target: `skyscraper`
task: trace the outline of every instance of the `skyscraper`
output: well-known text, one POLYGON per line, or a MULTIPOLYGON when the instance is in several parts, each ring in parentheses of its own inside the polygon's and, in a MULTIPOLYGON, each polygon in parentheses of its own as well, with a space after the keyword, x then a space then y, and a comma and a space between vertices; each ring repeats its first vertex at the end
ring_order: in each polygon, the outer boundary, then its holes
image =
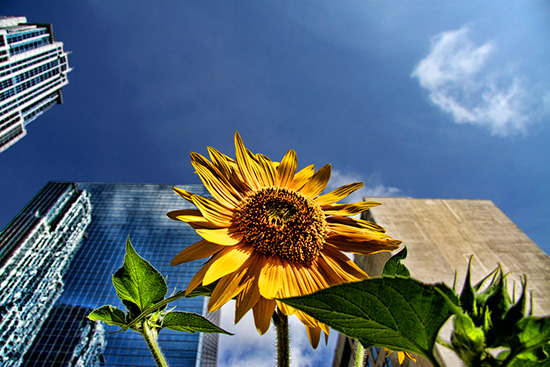
POLYGON ((67 54, 64 50, 62 42, 56 42, 51 24, 29 24, 25 17, 0 17, 0 152, 4 151, 26 135, 26 126, 54 104, 62 103, 62 87, 68 84, 67 73, 71 71, 68 65, 67 54))
MULTIPOLYGON (((169 185, 120 184, 116 183, 75 183, 49 182, 0 234, 0 363, 4 366, 93 366, 105 361, 106 366, 156 366, 142 337, 134 331, 108 334, 119 329, 90 321, 86 317, 92 309, 108 304, 124 309, 112 285, 111 276, 123 263, 126 239, 129 235, 137 252, 149 261, 166 277, 169 290, 184 289, 196 271, 197 262, 172 267, 168 263, 180 250, 200 239, 194 230, 182 223, 169 220, 166 212, 191 206, 174 193, 169 185)), ((215 366, 217 355, 217 334, 185 333, 162 330, 159 337, 159 343, 168 360, 179 366, 215 366)), ((206 305, 204 297, 179 300, 173 304, 179 310, 206 315, 206 305)), ((202 195, 208 195, 203 186, 179 186, 202 195)), ((213 322, 218 323, 219 313, 207 315, 213 322)))
MULTIPOLYGON (((519 286, 519 275, 527 274, 528 280, 528 291, 533 291, 533 304, 534 314, 540 316, 550 314, 550 296, 548 289, 550 282, 550 258, 490 200, 423 199, 382 197, 384 198, 364 198, 369 201, 381 202, 382 206, 375 207, 364 214, 364 218, 382 225, 392 237, 402 240, 408 249, 408 255, 404 262, 410 270, 412 277, 427 283, 443 282, 452 287, 456 270, 458 274, 457 288, 460 292, 465 277, 470 256, 474 255, 472 262, 472 282, 477 282, 501 264, 505 273, 510 273, 508 279, 510 292, 512 288, 512 281, 516 281, 516 293, 519 286)), ((354 257, 357 264, 370 275, 379 276, 386 260, 391 256, 388 252, 374 255, 354 257)), ((340 336, 333 366, 341 367, 353 365, 352 352, 355 346, 351 340, 340 336)), ((437 352, 443 366, 460 366, 461 362, 453 353, 445 348, 439 348, 437 352)), ((418 361, 421 366, 427 365, 422 361, 418 361)))

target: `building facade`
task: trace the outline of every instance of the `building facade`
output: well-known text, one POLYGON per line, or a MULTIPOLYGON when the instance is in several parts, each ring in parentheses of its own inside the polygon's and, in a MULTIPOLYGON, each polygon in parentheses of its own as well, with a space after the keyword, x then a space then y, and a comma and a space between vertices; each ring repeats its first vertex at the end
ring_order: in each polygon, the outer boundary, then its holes
POLYGON ((62 103, 62 87, 68 84, 67 75, 71 70, 68 64, 67 54, 63 49, 63 43, 56 42, 51 24, 29 24, 25 17, 0 17, 0 152, 5 150, 25 136, 27 132, 26 126, 53 105, 62 103))
MULTIPOLYGON (((172 191, 172 186, 134 184, 49 182, 0 234, 0 347, 0 365, 8 366, 156 366, 144 341, 138 333, 131 331, 110 334, 119 328, 91 321, 86 317, 92 310, 106 304, 125 309, 118 298, 112 283, 112 275, 123 263, 126 239, 129 236, 137 252, 146 259, 165 276, 170 290, 184 289, 200 265, 194 262, 173 267, 169 265, 170 260, 184 248, 200 240, 195 231, 183 223, 170 220, 165 213, 191 206, 172 191), (31 325, 31 320, 41 320, 31 325)), ((184 333, 164 329, 159 336, 159 343, 169 363, 179 366, 216 366, 218 334, 184 333)), ((207 314, 205 297, 178 300, 171 305, 181 310, 205 315, 215 323, 219 324, 219 313, 207 314)), ((203 195, 208 195, 203 186, 180 186, 203 195)))
MULTIPOLYGON (((408 251, 408 255, 404 262, 409 269, 412 277, 427 283, 445 282, 449 286, 453 285, 456 269, 457 273, 457 292, 461 291, 467 269, 470 256, 474 255, 472 262, 472 281, 476 283, 501 264, 505 273, 510 273, 508 280, 509 291, 512 292, 514 280, 516 284, 516 291, 520 287, 519 276, 526 274, 528 278, 528 291, 532 291, 534 315, 541 316, 550 314, 550 258, 490 200, 465 200, 370 197, 364 200, 379 202, 383 205, 370 209, 362 218, 381 224, 392 237, 402 240, 408 251)), ((372 276, 380 276, 385 261, 391 256, 388 252, 374 255, 354 257, 357 264, 372 276)), ((354 344, 351 340, 340 336, 335 355, 333 367, 347 367, 353 365, 354 344)), ((445 348, 438 348, 436 352, 443 366, 462 366, 461 361, 450 351, 445 348)), ((429 366, 429 363, 419 359, 418 366, 429 366)), ((393 365, 396 365, 395 355, 392 355, 393 365)))

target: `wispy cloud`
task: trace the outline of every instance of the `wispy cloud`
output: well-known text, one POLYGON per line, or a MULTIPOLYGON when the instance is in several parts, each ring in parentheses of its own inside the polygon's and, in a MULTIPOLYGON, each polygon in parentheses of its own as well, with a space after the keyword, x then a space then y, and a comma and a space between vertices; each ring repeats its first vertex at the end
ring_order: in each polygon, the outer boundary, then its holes
POLYGON ((341 186, 356 182, 364 182, 365 186, 350 195, 341 201, 346 203, 363 201, 364 196, 365 197, 399 196, 398 195, 402 196, 401 190, 398 188, 384 185, 376 174, 372 174, 367 177, 363 177, 359 174, 354 172, 346 172, 346 173, 335 170, 332 173, 329 183, 325 192, 328 192, 341 186))
MULTIPOLYGON (((221 327, 235 334, 234 336, 220 335, 218 355, 218 365, 226 367, 259 366, 275 366, 276 357, 275 331, 273 325, 265 335, 260 336, 256 330, 251 311, 237 325, 233 324, 235 308, 234 300, 223 306, 222 313, 221 327)), ((294 316, 289 317, 291 344, 291 363, 293 367, 304 367, 331 366, 338 333, 331 330, 328 346, 322 340, 316 351, 310 345, 304 325, 294 316)))
POLYGON ((431 101, 445 112, 450 114, 456 123, 470 123, 488 128, 493 135, 507 136, 526 132, 527 125, 533 120, 532 105, 532 95, 530 97, 522 77, 511 75, 510 71, 493 69, 489 72, 489 62, 497 53, 497 46, 495 42, 489 41, 481 45, 476 45, 469 35, 470 29, 466 26, 459 29, 440 33, 433 38, 429 54, 417 64, 411 76, 419 80, 420 85, 428 90, 431 101))

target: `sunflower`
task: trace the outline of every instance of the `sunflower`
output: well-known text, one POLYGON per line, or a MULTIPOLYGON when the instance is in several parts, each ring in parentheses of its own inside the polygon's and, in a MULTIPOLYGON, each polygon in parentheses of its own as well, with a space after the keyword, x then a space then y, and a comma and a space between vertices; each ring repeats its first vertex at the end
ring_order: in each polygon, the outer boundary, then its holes
POLYGON ((362 254, 370 254, 397 249, 400 241, 391 239, 379 225, 349 217, 381 204, 370 202, 361 202, 349 204, 336 203, 364 185, 360 182, 346 185, 321 196, 330 178, 331 166, 327 164, 317 171, 310 165, 297 172, 297 155, 292 149, 278 163, 261 154, 253 154, 244 146, 240 135, 235 133, 236 161, 209 146, 208 150, 211 161, 196 153, 191 153, 192 164, 213 199, 206 198, 178 188, 173 190, 198 208, 173 211, 167 214, 170 218, 188 223, 203 239, 180 252, 172 261, 173 265, 204 258, 210 258, 188 284, 186 295, 198 287, 217 282, 208 303, 208 312, 214 312, 231 299, 236 298, 235 324, 252 308, 257 331, 263 335, 267 330, 276 307, 285 315, 295 314, 305 326, 312 346, 316 348, 323 330, 328 338, 329 328, 306 314, 282 303, 277 299, 308 294, 340 283, 358 281, 369 277, 341 251, 362 254))

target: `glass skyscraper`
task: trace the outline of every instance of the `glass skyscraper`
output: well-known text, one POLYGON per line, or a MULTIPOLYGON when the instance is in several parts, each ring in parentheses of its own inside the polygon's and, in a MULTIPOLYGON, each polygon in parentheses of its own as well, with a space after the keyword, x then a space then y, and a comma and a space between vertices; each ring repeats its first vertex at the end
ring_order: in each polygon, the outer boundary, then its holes
MULTIPOLYGON (((86 316, 92 310, 108 303, 124 310, 112 284, 112 275, 123 263, 126 239, 129 235, 137 252, 159 270, 167 279, 169 291, 184 289, 200 266, 199 261, 173 267, 168 263, 182 249, 200 240, 195 231, 183 223, 171 220, 166 215, 168 211, 192 207, 172 191, 172 186, 142 184, 49 182, 0 234, 0 365, 5 366, 156 366, 141 335, 133 331, 109 333, 120 329, 88 320, 86 316)), ((172 366, 216 366, 218 334, 184 333, 164 329, 160 332, 159 343, 172 366)), ((203 314, 215 323, 219 324, 219 313, 206 314, 206 298, 198 297, 173 302, 178 310, 203 314)), ((201 195, 209 195, 202 185, 179 186, 201 195)))
POLYGON ((26 126, 54 104, 62 103, 61 88, 68 84, 67 73, 71 71, 68 65, 67 54, 64 50, 62 42, 56 42, 51 25, 47 24, 28 24, 25 17, 0 17, 0 152, 4 151, 26 135, 26 126))

